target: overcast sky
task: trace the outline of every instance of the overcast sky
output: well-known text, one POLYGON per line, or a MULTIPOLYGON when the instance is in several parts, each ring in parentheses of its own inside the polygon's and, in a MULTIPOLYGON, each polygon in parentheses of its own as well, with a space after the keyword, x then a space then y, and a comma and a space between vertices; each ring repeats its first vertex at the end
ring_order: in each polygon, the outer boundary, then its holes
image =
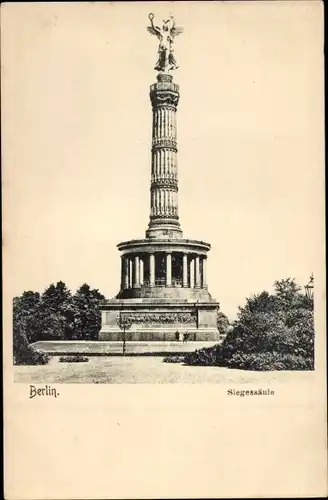
POLYGON ((221 310, 233 318, 246 296, 271 288, 274 280, 292 276, 303 286, 315 269, 322 237, 324 177, 323 147, 323 29, 320 20, 321 4, 317 2, 179 3, 108 4, 102 3, 12 5, 3 9, 3 133, 4 245, 7 252, 7 276, 13 296, 27 290, 41 291, 52 282, 64 281, 73 291, 86 281, 110 298, 118 292, 120 279, 120 259, 116 244, 123 240, 143 238, 149 219, 150 152, 152 115, 148 87, 156 81, 157 39, 147 32, 148 13, 152 11, 159 22, 174 13, 177 24, 184 26, 184 33, 176 38, 175 53, 180 68, 174 73, 174 81, 180 85, 181 96, 178 111, 179 212, 184 237, 208 241, 212 246, 208 260, 208 291, 221 303, 221 310))

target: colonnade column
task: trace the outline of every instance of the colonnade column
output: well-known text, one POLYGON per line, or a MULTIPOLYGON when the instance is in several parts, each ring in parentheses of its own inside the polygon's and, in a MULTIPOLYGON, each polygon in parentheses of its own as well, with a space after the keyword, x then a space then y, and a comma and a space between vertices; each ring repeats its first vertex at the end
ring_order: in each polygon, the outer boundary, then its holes
POLYGON ((125 277, 124 271, 125 273, 124 265, 125 265, 124 261, 124 257, 122 254, 121 259, 121 280, 120 289, 123 290, 124 288, 124 275, 125 277))
POLYGON ((139 269, 140 275, 139 279, 140 281, 140 285, 143 285, 144 281, 144 263, 142 257, 140 260, 139 269))
POLYGON ((207 260, 205 256, 202 261, 202 286, 203 288, 207 288, 206 270, 207 260))
POLYGON ((171 287, 172 283, 172 257, 171 253, 166 253, 166 287, 171 287))
POLYGON ((132 288, 133 284, 133 262, 131 258, 128 259, 129 263, 129 288, 132 288))
POLYGON ((122 264, 124 265, 123 276, 123 288, 125 289, 129 288, 129 262, 127 257, 124 257, 123 260, 122 264))
POLYGON ((188 287, 188 256, 187 254, 183 254, 183 287, 188 287))
POLYGON ((139 288, 140 286, 140 279, 139 270, 140 272, 139 265, 139 256, 135 256, 134 259, 134 279, 133 288, 139 288))
POLYGON ((123 269, 123 287, 124 289, 128 289, 129 287, 129 261, 128 257, 123 257, 123 263, 122 261, 123 269))
POLYGON ((199 288, 201 287, 200 272, 200 260, 198 254, 195 259, 195 288, 199 288))
POLYGON ((190 288, 193 288, 195 284, 195 272, 194 274, 195 268, 194 264, 194 260, 191 256, 190 263, 190 285, 189 283, 190 288))
MULTIPOLYGON (((206 268, 207 260, 205 256, 195 255, 188 257, 188 253, 182 253, 182 286, 185 288, 207 288, 207 277, 206 268), (188 260, 189 262, 189 280, 188 277, 188 260)), ((140 288, 144 283, 144 260, 138 255, 132 255, 128 256, 122 256, 121 261, 121 288, 122 290, 130 288, 140 288)), ((172 287, 172 252, 166 252, 166 272, 165 287, 172 287)), ((149 254, 149 287, 155 287, 155 254, 149 254)))
POLYGON ((154 254, 150 254, 149 257, 149 285, 150 287, 154 287, 155 285, 155 258, 154 254))

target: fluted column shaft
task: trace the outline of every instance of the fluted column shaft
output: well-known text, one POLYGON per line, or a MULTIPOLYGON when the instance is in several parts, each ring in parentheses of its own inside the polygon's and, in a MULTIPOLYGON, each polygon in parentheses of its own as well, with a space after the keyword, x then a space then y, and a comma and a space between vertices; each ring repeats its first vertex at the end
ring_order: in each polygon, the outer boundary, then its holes
POLYGON ((183 287, 188 287, 188 258, 187 254, 183 254, 183 287))
POLYGON ((140 286, 140 279, 139 270, 140 272, 139 265, 139 256, 135 256, 134 259, 134 277, 133 288, 139 288, 140 286))
POLYGON ((150 254, 149 257, 149 283, 150 287, 156 286, 155 285, 155 258, 154 254, 150 254))
POLYGON ((158 82, 151 86, 150 94, 153 112, 152 143, 151 178, 150 213, 150 217, 149 230, 150 234, 155 234, 151 231, 160 231, 161 226, 170 229, 181 232, 178 213, 178 189, 176 115, 179 98, 179 92, 178 85, 172 82, 172 76, 167 74, 159 74, 157 77, 158 82))
POLYGON ((121 280, 120 289, 123 290, 124 288, 124 270, 125 272, 124 267, 124 257, 122 254, 121 259, 121 280))
POLYGON ((151 217, 155 218, 159 216, 164 216, 169 219, 174 219, 175 224, 178 217, 178 212, 177 191, 178 187, 177 170, 176 127, 175 128, 176 112, 174 108, 160 105, 154 109, 153 116, 154 125, 153 130, 152 169, 151 180, 152 178, 151 195, 151 217))
POLYGON ((132 259, 129 258, 129 288, 132 288, 133 286, 133 263, 132 259))
POLYGON ((196 288, 200 288, 201 284, 200 275, 200 261, 199 256, 196 256, 195 261, 195 286, 196 288))
POLYGON ((207 277, 206 272, 207 260, 204 256, 203 261, 203 265, 202 282, 202 286, 203 288, 207 288, 207 277))
POLYGON ((144 281, 144 263, 142 258, 140 260, 139 267, 140 279, 139 277, 140 281, 140 285, 143 285, 144 281))
POLYGON ((171 287, 172 283, 172 257, 171 253, 167 253, 166 256, 166 287, 171 287))
POLYGON ((190 286, 192 289, 195 285, 195 263, 194 258, 191 258, 190 263, 190 286))
POLYGON ((129 287, 129 261, 127 257, 125 257, 123 258, 124 268, 124 281, 123 285, 124 289, 130 288, 129 287))

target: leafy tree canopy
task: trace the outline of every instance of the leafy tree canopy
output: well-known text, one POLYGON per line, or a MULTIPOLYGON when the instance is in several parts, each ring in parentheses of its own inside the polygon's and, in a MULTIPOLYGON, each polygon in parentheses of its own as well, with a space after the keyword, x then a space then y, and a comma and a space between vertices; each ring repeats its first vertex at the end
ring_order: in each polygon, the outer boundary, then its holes
POLYGON ((13 305, 13 312, 14 332, 24 335, 28 342, 32 343, 41 340, 76 339, 96 339, 101 325, 100 304, 105 299, 104 295, 100 293, 98 289, 93 289, 87 284, 83 284, 73 295, 64 282, 60 281, 55 284, 49 285, 42 294, 37 292, 29 291, 24 292, 21 296, 14 298, 13 305))
POLYGON ((266 370, 275 369, 313 369, 314 363, 314 334, 313 299, 301 293, 301 287, 297 285, 294 279, 288 278, 274 282, 274 294, 264 291, 247 299, 245 305, 239 308, 237 319, 232 325, 221 345, 204 351, 200 350, 197 354, 192 353, 186 357, 186 361, 191 364, 216 364, 238 368, 266 370))

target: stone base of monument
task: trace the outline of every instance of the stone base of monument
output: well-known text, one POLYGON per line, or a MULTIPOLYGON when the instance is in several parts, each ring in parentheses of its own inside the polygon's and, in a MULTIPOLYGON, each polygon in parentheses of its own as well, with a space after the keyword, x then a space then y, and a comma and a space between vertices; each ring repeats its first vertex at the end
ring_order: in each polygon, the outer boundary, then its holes
POLYGON ((116 341, 121 340, 123 335, 122 322, 128 325, 124 334, 126 341, 158 341, 162 342, 173 341, 214 342, 219 340, 219 333, 217 327, 217 311, 218 305, 215 301, 203 302, 196 302, 188 300, 152 299, 141 298, 121 300, 114 299, 108 300, 102 307, 102 323, 99 335, 99 340, 116 341))
MULTIPOLYGON (((120 341, 39 341, 31 345, 37 350, 45 352, 52 356, 123 356, 123 343, 121 339, 120 341)), ((195 342, 168 342, 170 341, 160 342, 153 341, 147 342, 143 342, 129 341, 125 343, 125 356, 154 356, 181 355, 206 347, 211 347, 219 342, 203 342, 199 341, 195 342)))
MULTIPOLYGON (((180 340, 178 341, 207 342, 211 342, 218 341, 219 339, 218 331, 209 329, 199 329, 183 328, 180 324, 171 329, 162 327, 157 329, 150 329, 147 331, 144 329, 135 327, 133 330, 126 331, 125 335, 126 341, 143 342, 149 342, 153 341, 160 342, 170 342, 180 340)), ((102 329, 99 336, 99 341, 117 341, 122 340, 122 331, 116 328, 110 329, 109 327, 108 330, 102 329)))

